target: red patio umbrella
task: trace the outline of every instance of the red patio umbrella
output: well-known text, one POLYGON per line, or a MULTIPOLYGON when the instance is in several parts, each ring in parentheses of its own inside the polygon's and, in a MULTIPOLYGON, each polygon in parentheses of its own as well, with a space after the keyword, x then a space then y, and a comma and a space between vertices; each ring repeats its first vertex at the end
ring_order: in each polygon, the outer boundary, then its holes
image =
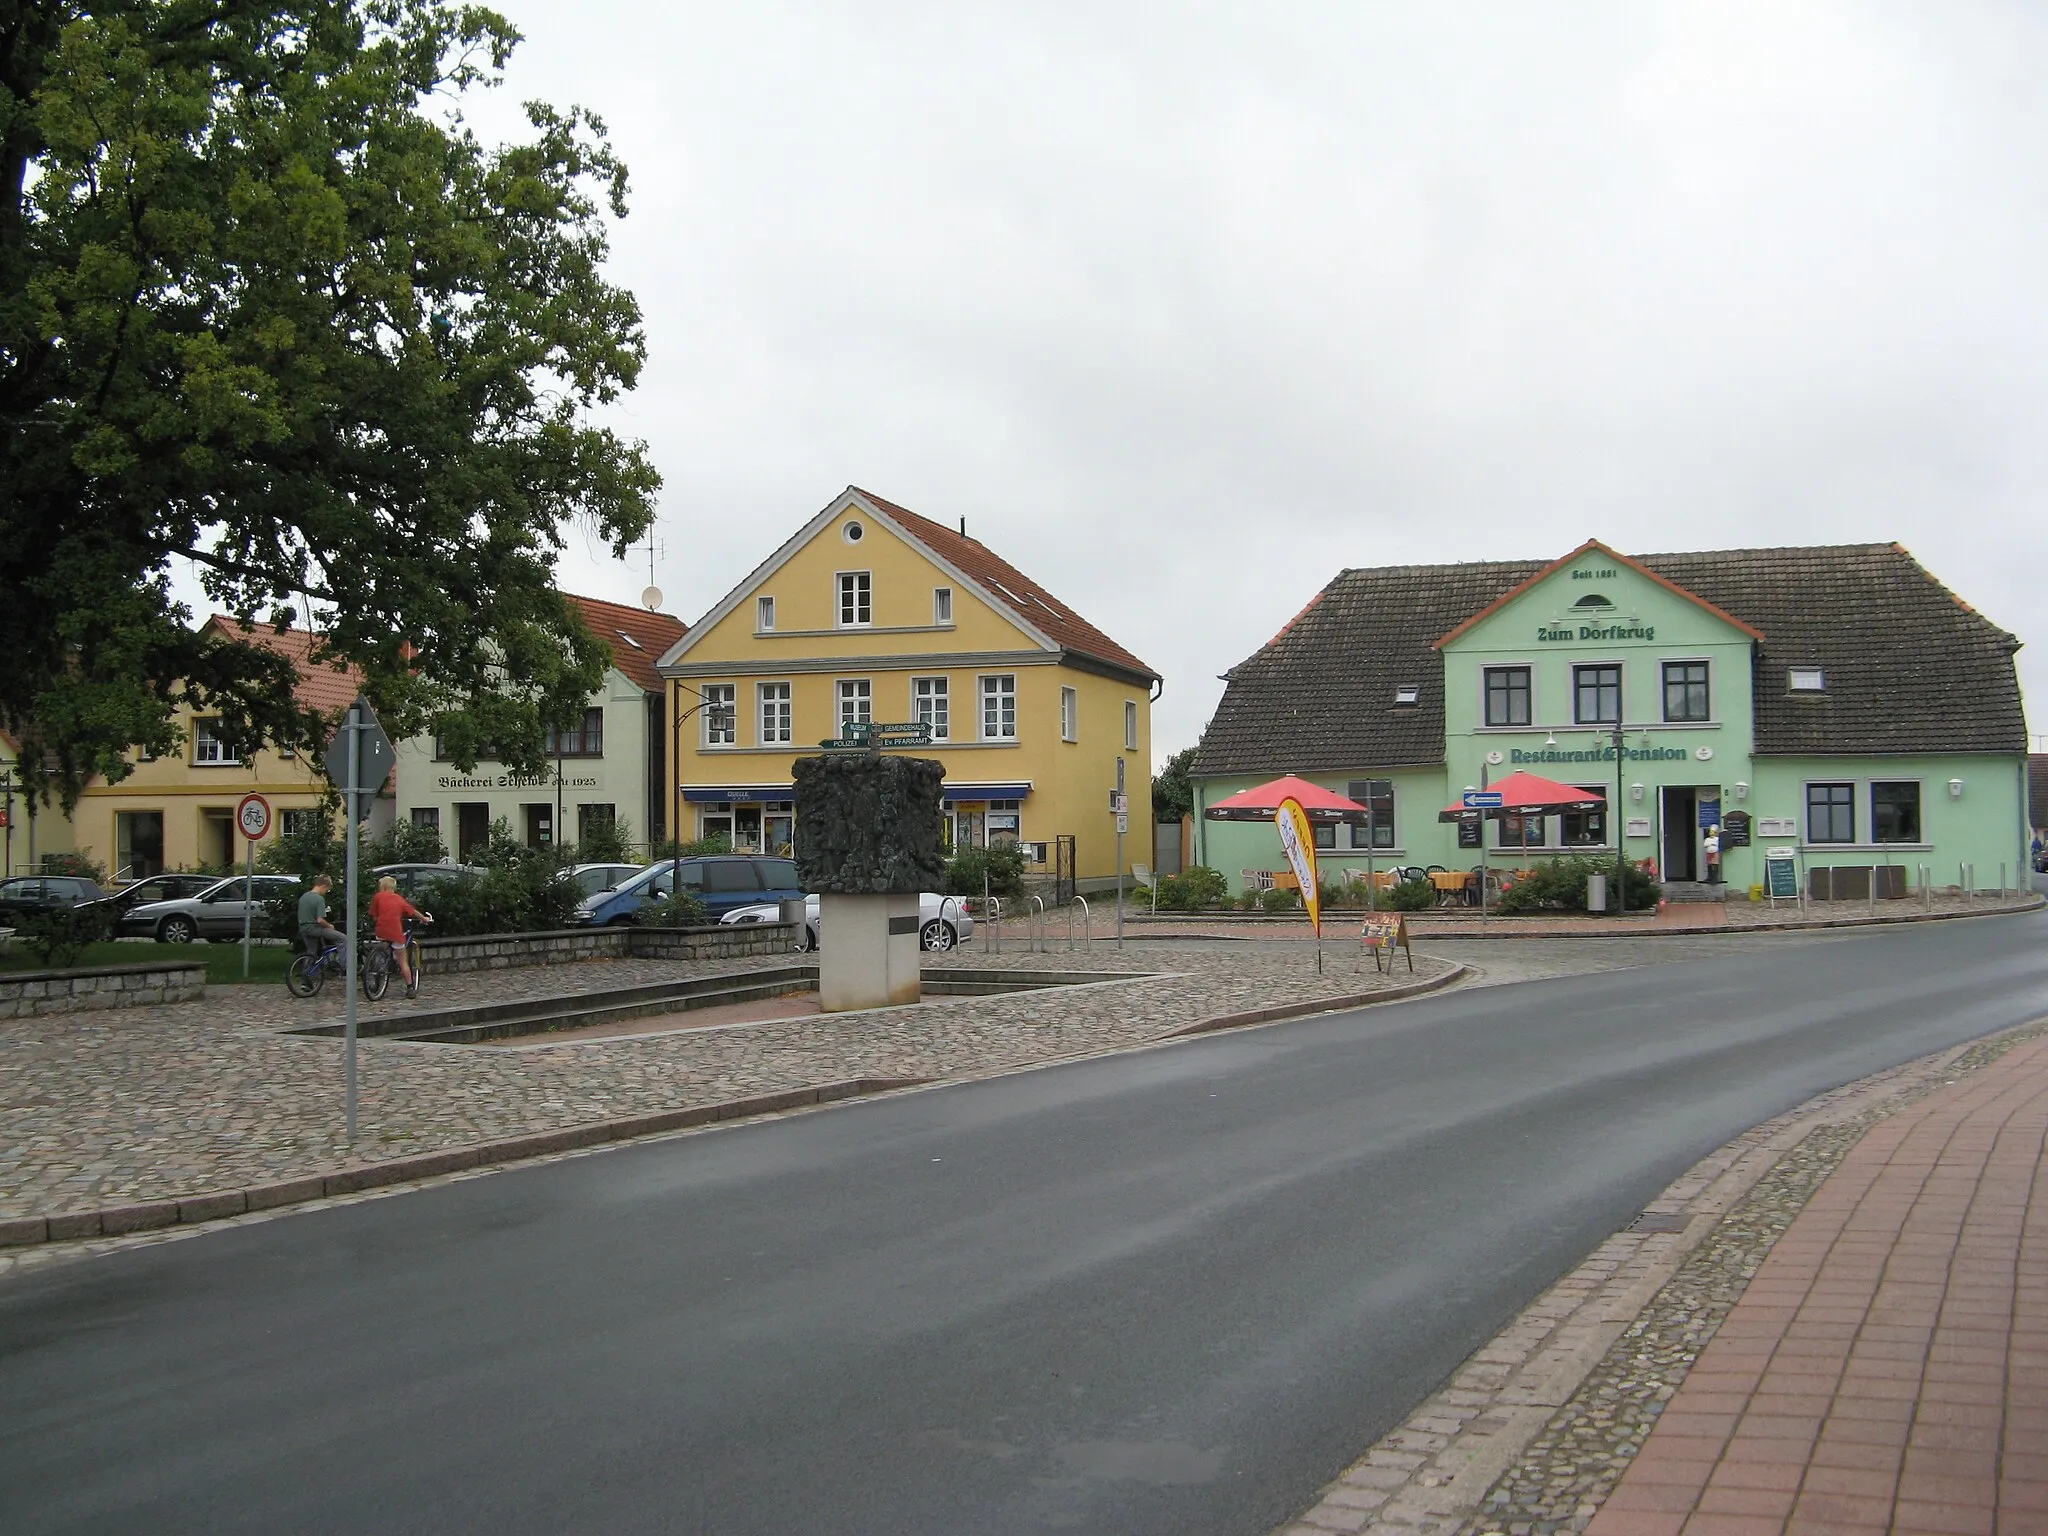
POLYGON ((1488 791, 1501 795, 1501 805, 1488 811, 1466 808, 1461 799, 1439 813, 1439 820, 1446 822, 1478 817, 1499 817, 1516 814, 1598 810, 1607 806, 1604 792, 1579 788, 1524 771, 1517 771, 1488 786, 1488 791))
POLYGON ((1368 809, 1359 803, 1293 775, 1288 775, 1228 797, 1205 809, 1204 818, 1219 821, 1270 822, 1283 800, 1292 798, 1299 804, 1312 824, 1364 823, 1368 809))

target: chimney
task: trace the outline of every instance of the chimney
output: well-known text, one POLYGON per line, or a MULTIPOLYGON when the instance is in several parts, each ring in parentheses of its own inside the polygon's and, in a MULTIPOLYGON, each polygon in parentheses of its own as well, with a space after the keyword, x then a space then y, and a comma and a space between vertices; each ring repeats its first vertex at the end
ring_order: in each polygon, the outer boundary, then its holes
POLYGON ((962 537, 967 537, 967 524, 964 516, 959 519, 959 530, 962 537))

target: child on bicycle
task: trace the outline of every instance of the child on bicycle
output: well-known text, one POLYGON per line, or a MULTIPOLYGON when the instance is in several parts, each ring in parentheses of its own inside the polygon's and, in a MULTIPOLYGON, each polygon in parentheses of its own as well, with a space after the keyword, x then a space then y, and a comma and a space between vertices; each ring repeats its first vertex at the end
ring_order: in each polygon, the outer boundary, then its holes
POLYGON ((323 873, 315 876, 309 889, 299 898, 297 908, 298 934, 306 955, 316 959, 328 948, 342 943, 344 935, 328 920, 326 895, 332 884, 331 877, 323 873))
POLYGON ((388 946, 395 960, 408 997, 415 995, 417 982, 410 968, 405 920, 409 917, 431 924, 433 918, 421 912, 397 891, 396 877, 387 875, 380 878, 378 891, 371 897, 368 908, 377 940, 388 946))

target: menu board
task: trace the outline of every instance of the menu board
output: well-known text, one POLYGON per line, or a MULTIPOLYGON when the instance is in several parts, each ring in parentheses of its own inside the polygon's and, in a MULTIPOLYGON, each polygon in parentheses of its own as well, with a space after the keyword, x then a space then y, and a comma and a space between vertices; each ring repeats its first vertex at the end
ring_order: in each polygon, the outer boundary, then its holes
POLYGON ((1782 857, 1774 850, 1765 860, 1766 880, 1766 894, 1772 898, 1796 898, 1799 894, 1795 859, 1788 849, 1782 857))

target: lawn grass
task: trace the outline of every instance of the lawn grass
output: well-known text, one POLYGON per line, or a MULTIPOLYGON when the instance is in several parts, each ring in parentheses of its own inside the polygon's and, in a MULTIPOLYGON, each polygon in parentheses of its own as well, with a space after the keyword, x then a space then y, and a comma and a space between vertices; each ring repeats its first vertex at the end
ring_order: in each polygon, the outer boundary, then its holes
MULTIPOLYGON (((88 945, 72 968, 203 962, 209 984, 237 984, 243 982, 241 941, 231 943, 217 944, 207 942, 179 945, 134 941, 111 941, 88 945)), ((251 946, 248 982, 281 986, 288 963, 295 952, 294 946, 258 943, 251 946)), ((44 968, 18 934, 8 952, 0 957, 0 974, 44 968)))

